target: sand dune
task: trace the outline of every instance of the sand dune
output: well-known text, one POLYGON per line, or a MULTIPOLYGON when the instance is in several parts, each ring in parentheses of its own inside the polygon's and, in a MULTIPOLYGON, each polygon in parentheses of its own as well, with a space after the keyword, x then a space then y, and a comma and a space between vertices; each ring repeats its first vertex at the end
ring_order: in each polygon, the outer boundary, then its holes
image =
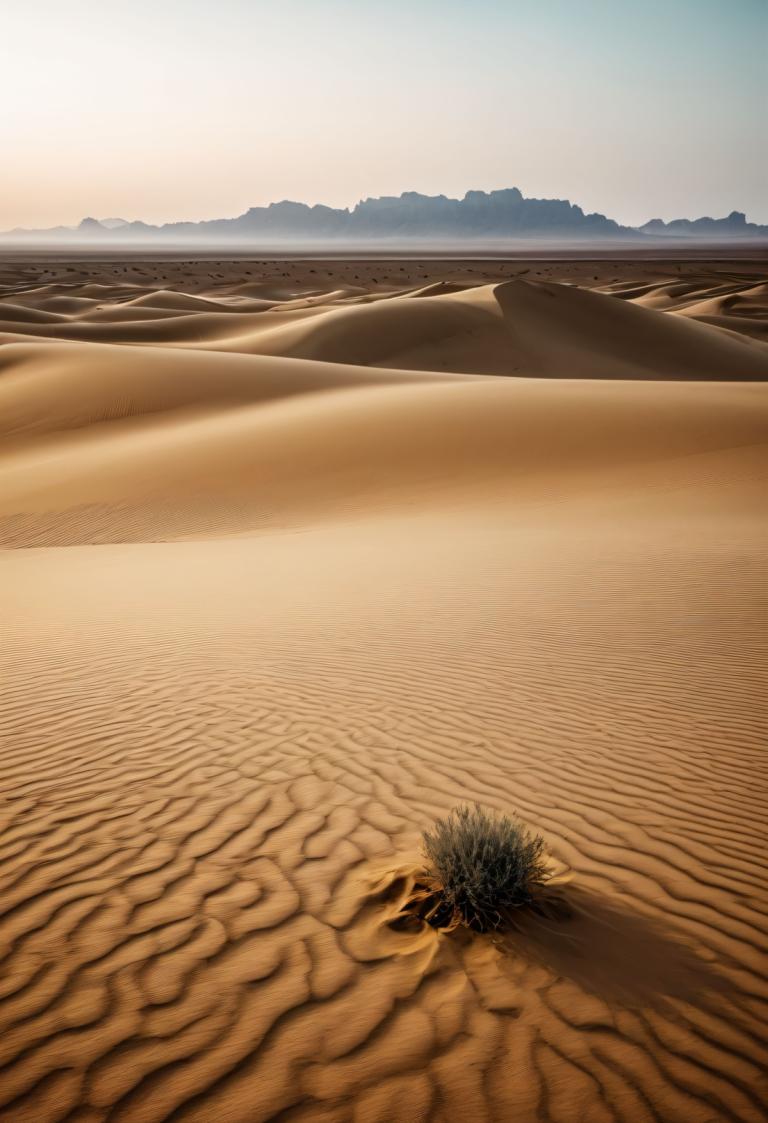
POLYGON ((729 336, 685 319, 658 316, 607 296, 558 285, 517 280, 499 285, 436 296, 425 302, 395 298, 372 305, 359 305, 333 311, 322 317, 258 334, 249 349, 260 353, 402 368, 541 377, 638 378, 648 377, 737 379, 766 378, 768 354, 765 349, 738 335, 729 336))
MULTIPOLYGON (((662 398, 641 384, 569 382, 554 395, 546 381, 522 380, 509 388, 496 380, 426 379, 417 374, 376 381, 367 369, 344 368, 352 377, 339 376, 335 365, 282 360, 264 373, 264 359, 229 356, 211 387, 205 362, 187 362, 183 381, 175 352, 162 352, 150 381, 106 399, 107 378, 92 397, 93 421, 68 410, 94 375, 73 355, 71 383, 61 380, 61 415, 55 412, 56 399, 38 379, 28 400, 11 381, 9 389, 28 413, 16 431, 30 433, 43 400, 55 407, 39 417, 39 431, 64 437, 19 447, 7 461, 0 515, 13 545, 142 540, 210 532, 237 533, 261 527, 312 523, 328 514, 397 507, 405 502, 427 506, 516 498, 522 504, 549 503, 630 485, 637 490, 664 471, 668 487, 687 478, 712 489, 717 454, 751 453, 765 439, 768 406, 762 388, 674 384, 662 398)), ((740 477, 731 489, 737 501, 746 483, 740 477)), ((726 494, 730 469, 715 483, 726 494)), ((121 374, 147 370, 134 361, 121 374)), ((68 365, 52 366, 63 376, 68 365)))
POLYGON ((768 419, 765 277, 750 269, 580 263, 531 266, 410 263, 48 263, 0 268, 0 519, 3 604, 0 871, 0 1119, 11 1121, 439 1121, 757 1123, 766 1117, 767 901, 765 515, 768 419), (420 866, 419 832, 459 800, 520 813, 542 835, 564 879, 554 920, 522 915, 518 931, 492 938, 402 923, 398 915, 420 866))
MULTIPOLYGON (((286 301, 290 311, 276 309, 274 303, 254 313, 246 305, 224 305, 195 296, 164 292, 147 294, 117 306, 112 316, 100 306, 98 323, 80 316, 63 326, 56 317, 35 323, 27 306, 21 309, 19 320, 25 338, 32 335, 80 340, 193 347, 399 369, 536 377, 633 379, 654 378, 735 380, 764 379, 768 374, 768 348, 739 332, 727 332, 697 321, 689 309, 687 316, 667 316, 628 300, 558 284, 517 279, 498 284, 445 292, 394 294, 370 303, 344 300, 341 305, 286 301), (134 320, 137 307, 149 317, 134 320)), ((711 301, 695 302, 707 319, 716 311, 711 301)), ((7 318, 0 322, 0 331, 14 332, 14 323, 7 318)))
POLYGON ((0 433, 15 442, 37 433, 51 433, 95 427, 107 421, 145 419, 149 415, 172 412, 210 411, 340 387, 427 383, 451 380, 449 375, 401 373, 332 364, 266 360, 260 357, 229 354, 212 356, 202 352, 149 348, 137 349, 98 344, 54 343, 43 346, 28 343, 8 345, 0 349, 0 433))

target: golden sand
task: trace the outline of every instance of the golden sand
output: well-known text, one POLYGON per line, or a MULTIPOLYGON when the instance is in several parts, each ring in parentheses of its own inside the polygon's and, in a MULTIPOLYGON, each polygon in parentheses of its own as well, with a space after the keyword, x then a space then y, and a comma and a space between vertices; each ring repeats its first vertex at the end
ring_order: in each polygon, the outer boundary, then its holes
POLYGON ((3 617, 0 782, 0 1119, 5 1123, 370 1121, 760 1123, 765 1117, 768 896, 766 892, 766 510, 768 459, 768 282, 757 266, 735 264, 323 262, 126 262, 0 264, 0 514, 3 617), (391 927, 419 865, 419 832, 458 801, 520 813, 568 875, 569 918, 545 925, 531 917, 505 938, 391 927))

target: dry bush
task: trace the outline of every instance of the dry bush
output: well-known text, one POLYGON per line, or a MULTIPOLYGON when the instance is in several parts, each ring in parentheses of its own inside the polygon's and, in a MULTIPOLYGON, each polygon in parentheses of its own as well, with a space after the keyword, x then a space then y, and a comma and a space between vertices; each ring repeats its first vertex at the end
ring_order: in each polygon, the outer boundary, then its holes
POLYGON ((548 877, 542 837, 531 834, 514 818, 489 812, 477 805, 473 808, 459 805, 446 818, 437 820, 433 828, 424 833, 423 840, 429 871, 424 899, 430 902, 427 911, 419 910, 423 918, 440 927, 455 927, 460 924, 482 932, 501 927, 509 917, 510 910, 529 903, 548 877))

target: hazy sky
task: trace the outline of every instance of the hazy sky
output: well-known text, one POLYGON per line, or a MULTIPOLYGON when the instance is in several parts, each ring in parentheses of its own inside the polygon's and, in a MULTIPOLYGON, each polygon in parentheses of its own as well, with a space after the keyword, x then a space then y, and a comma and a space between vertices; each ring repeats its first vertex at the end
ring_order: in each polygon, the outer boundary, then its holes
POLYGON ((362 197, 412 190, 461 196, 467 189, 518 186, 526 195, 567 198, 624 222, 745 210, 751 220, 768 222, 768 0, 168 0, 0 0, 0 228, 75 223, 86 214, 161 221, 237 215, 250 206, 284 198, 349 206, 362 197))

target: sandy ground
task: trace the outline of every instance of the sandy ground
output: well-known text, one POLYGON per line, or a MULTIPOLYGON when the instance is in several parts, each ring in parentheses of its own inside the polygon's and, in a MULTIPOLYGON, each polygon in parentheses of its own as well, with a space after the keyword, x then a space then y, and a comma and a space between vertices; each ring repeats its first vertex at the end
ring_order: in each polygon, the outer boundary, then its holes
POLYGON ((0 1119, 5 1123, 356 1121, 755 1123, 766 1118, 768 895, 766 889, 768 270, 758 262, 167 261, 0 261, 0 502, 3 677, 0 701, 0 1119), (419 831, 464 800, 518 814, 543 836, 565 883, 567 915, 499 937, 439 933, 394 921, 419 867, 419 831))

